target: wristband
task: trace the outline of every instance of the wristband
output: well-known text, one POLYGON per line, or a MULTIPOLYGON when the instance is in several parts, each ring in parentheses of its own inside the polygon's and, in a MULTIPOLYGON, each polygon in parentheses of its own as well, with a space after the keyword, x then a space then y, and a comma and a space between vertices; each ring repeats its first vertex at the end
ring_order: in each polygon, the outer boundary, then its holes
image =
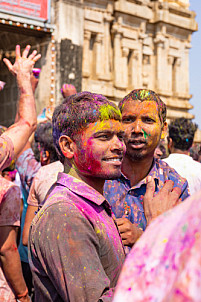
POLYGON ((23 298, 23 297, 27 296, 28 292, 28 288, 27 287, 25 291, 24 292, 24 293, 16 295, 17 299, 23 298))

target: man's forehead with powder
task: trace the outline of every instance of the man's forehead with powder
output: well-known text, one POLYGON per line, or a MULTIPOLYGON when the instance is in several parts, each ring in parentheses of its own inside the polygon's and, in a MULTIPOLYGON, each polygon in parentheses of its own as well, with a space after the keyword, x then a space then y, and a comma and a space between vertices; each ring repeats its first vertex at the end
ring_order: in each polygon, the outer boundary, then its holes
POLYGON ((138 89, 131 91, 128 95, 121 100, 119 104, 119 107, 122 113, 125 103, 135 101, 145 102, 144 101, 154 102, 157 104, 158 110, 158 114, 162 125, 166 120, 166 106, 165 104, 155 92, 151 90, 141 89, 138 89))

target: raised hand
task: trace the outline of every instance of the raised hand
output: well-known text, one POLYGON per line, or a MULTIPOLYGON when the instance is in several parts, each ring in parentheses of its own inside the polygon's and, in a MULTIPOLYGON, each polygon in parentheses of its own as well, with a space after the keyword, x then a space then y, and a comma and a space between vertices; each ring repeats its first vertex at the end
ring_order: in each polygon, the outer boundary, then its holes
POLYGON ((65 98, 72 95, 77 93, 75 86, 71 84, 63 84, 61 90, 61 92, 64 98, 65 98))
POLYGON ((29 73, 30 75, 32 72, 32 70, 37 60, 38 61, 40 59, 41 55, 36 53, 38 52, 35 49, 29 56, 29 52, 31 47, 30 45, 27 45, 21 56, 20 46, 18 45, 16 45, 16 57, 15 62, 13 65, 8 59, 4 58, 3 60, 6 65, 11 73, 16 76, 19 72, 23 72, 23 74, 29 73))
POLYGON ((149 176, 147 180, 146 192, 143 201, 144 211, 147 222, 147 225, 149 225, 151 221, 161 214, 167 211, 172 208, 180 202, 179 198, 181 194, 181 189, 177 187, 172 188, 174 187, 174 182, 170 180, 167 181, 164 185, 162 189, 156 194, 155 193, 155 183, 153 178, 149 176))

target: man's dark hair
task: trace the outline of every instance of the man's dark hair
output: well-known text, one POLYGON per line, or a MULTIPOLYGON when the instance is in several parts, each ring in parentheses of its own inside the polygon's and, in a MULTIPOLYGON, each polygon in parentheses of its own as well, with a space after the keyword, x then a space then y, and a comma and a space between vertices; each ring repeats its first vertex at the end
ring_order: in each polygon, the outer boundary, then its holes
POLYGON ((169 129, 169 136, 172 140, 176 149, 179 149, 183 151, 187 151, 192 146, 194 138, 194 135, 198 127, 197 124, 193 123, 191 120, 184 118, 178 118, 171 122, 168 127, 169 129))
POLYGON ((101 121, 111 119, 117 120, 121 121, 121 115, 120 111, 116 105, 101 94, 90 93, 85 91, 86 92, 81 92, 68 97, 61 104, 56 107, 52 117, 53 131, 53 137, 54 143, 60 160, 63 164, 65 158, 60 149, 59 144, 59 140, 60 136, 64 135, 68 136, 72 139, 76 139, 76 135, 78 134, 90 124, 95 122, 99 120, 101 121))
POLYGON ((120 101, 119 106, 119 107, 122 113, 125 102, 133 100, 138 100, 142 102, 145 101, 153 101, 157 103, 158 104, 158 108, 159 116, 162 126, 166 120, 166 107, 165 103, 161 100, 158 94, 151 90, 141 89, 136 89, 132 91, 120 101))
POLYGON ((45 122, 42 122, 37 125, 37 128, 35 132, 34 139, 35 137, 35 142, 39 144, 41 148, 45 149, 44 150, 49 152, 50 160, 51 163, 57 161, 58 159, 57 153, 53 142, 52 129, 52 123, 49 121, 45 122))

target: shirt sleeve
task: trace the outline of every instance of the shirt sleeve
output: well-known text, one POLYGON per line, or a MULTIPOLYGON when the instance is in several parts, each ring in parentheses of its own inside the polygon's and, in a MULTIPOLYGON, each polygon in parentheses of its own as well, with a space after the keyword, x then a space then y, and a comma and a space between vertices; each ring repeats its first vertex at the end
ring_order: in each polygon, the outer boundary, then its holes
POLYGON ((185 178, 181 177, 173 168, 170 168, 169 173, 168 179, 172 180, 174 183, 174 187, 179 187, 181 190, 180 200, 183 201, 188 197, 190 196, 190 194, 188 182, 185 178))
POLYGON ((50 296, 55 295, 55 289, 63 301, 80 302, 80 297, 82 297, 82 301, 94 302, 99 301, 107 302, 112 301, 113 290, 110 286, 110 281, 104 270, 100 259, 99 250, 99 241, 94 229, 90 222, 77 210, 67 208, 66 204, 57 204, 50 207, 44 215, 44 220, 40 219, 40 231, 38 230, 34 239, 30 236, 31 242, 31 252, 37 254, 38 259, 34 261, 33 256, 31 260, 35 266, 34 270, 41 270, 37 267, 38 261, 43 267, 44 271, 48 271, 48 276, 55 288, 51 293, 51 286, 48 288, 50 296))
POLYGON ((183 202, 186 198, 190 196, 189 185, 188 186, 188 182, 187 179, 182 187, 182 191, 180 197, 183 202))
POLYGON ((20 192, 20 188, 17 186, 11 186, 5 194, 0 205, 0 226, 20 226, 20 209, 21 203, 20 192))
POLYGON ((41 164, 35 159, 34 154, 31 148, 25 150, 19 157, 16 162, 16 167, 20 175, 20 179, 23 187, 26 188, 27 192, 30 189, 33 179, 40 168, 41 166, 41 164))
POLYGON ((38 201, 36 195, 36 190, 35 186, 36 180, 37 175, 34 179, 30 188, 29 195, 27 200, 27 204, 33 206, 38 206, 38 201))
POLYGON ((10 165, 11 162, 14 158, 14 147, 12 142, 10 138, 6 136, 0 136, 0 171, 1 171, 10 165))

